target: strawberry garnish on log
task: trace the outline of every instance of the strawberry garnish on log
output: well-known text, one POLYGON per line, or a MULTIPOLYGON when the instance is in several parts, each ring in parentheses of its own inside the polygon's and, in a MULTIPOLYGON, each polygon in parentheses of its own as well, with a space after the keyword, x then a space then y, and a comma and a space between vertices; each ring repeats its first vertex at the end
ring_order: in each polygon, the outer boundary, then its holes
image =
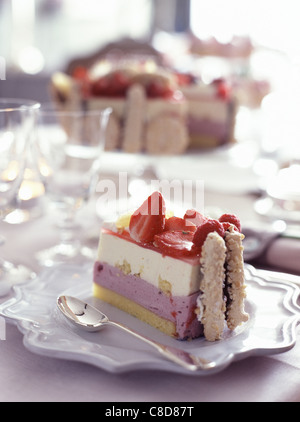
POLYGON ((154 240, 154 236, 164 231, 165 223, 165 210, 166 212, 165 202, 160 192, 156 191, 146 199, 142 205, 133 213, 130 220, 129 229, 130 234, 133 240, 137 242, 145 243, 149 243, 154 240))

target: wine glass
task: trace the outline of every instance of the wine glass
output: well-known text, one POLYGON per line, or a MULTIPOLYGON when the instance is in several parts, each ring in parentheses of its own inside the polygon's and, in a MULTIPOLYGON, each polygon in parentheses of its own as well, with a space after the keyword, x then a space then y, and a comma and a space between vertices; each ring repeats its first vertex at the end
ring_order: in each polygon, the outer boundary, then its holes
POLYGON ((77 109, 63 110, 58 108, 53 104, 44 104, 40 108, 37 128, 36 149, 36 160, 50 203, 58 213, 57 225, 60 233, 60 242, 54 246, 38 252, 37 259, 43 265, 49 267, 64 262, 84 262, 86 258, 94 259, 94 251, 89 250, 86 246, 82 246, 78 236, 74 236, 76 225, 76 213, 90 199, 91 195, 96 189, 96 185, 99 179, 100 159, 104 149, 106 129, 111 109, 107 108, 102 110, 81 110, 77 109))
POLYGON ((294 225, 298 232, 299 229, 300 215, 300 135, 299 122, 300 92, 300 80, 297 74, 297 81, 291 88, 285 92, 278 92, 270 94, 265 100, 263 104, 264 118, 264 127, 262 139, 262 145, 269 154, 269 164, 265 164, 262 180, 263 196, 256 201, 255 206, 257 213, 271 220, 282 220, 289 226, 294 225), (273 165, 271 168, 270 161, 273 165))
MULTIPOLYGON (((2 220, 12 211, 17 207, 19 190, 23 177, 27 158, 27 154, 30 144, 39 104, 33 101, 17 99, 2 98, 0 101, 0 219, 2 220)), ((25 266, 20 264, 14 264, 5 260, 0 260, 0 276, 1 290, 5 290, 4 285, 8 287, 12 284, 24 281, 30 277, 35 276, 34 272, 25 266)), ((3 238, 1 238, 1 247, 4 242, 3 238)))

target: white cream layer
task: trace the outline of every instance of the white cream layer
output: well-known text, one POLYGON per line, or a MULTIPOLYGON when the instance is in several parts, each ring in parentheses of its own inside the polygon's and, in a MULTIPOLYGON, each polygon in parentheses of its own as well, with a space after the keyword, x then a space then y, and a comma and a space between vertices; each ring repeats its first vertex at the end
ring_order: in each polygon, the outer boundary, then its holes
POLYGON ((206 119, 219 122, 227 122, 228 118, 228 103, 220 100, 212 100, 210 101, 198 99, 200 100, 189 99, 189 115, 195 118, 200 119, 206 119))
MULTIPOLYGON (((185 117, 187 114, 187 102, 184 100, 180 101, 172 100, 173 99, 168 100, 159 98, 153 99, 147 99, 146 104, 145 117, 145 121, 149 121, 158 116, 160 116, 163 114, 168 114, 176 116, 185 117)), ((127 102, 126 98, 100 97, 96 98, 89 99, 88 104, 89 109, 95 109, 107 107, 112 107, 114 111, 120 119, 124 117, 127 102)))
POLYGON ((186 296, 196 292, 199 288, 201 278, 200 265, 192 265, 187 262, 167 256, 164 256, 160 253, 150 249, 144 248, 136 244, 119 237, 103 231, 101 234, 98 252, 98 260, 120 268, 128 274, 138 275, 143 279, 158 288, 162 289, 175 296, 186 296))

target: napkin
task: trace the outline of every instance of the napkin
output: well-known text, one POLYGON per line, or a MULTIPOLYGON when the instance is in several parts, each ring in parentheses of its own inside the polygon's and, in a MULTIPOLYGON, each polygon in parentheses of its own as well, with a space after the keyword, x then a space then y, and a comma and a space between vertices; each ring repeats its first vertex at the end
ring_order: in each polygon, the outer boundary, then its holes
POLYGON ((244 258, 246 262, 259 267, 266 267, 270 269, 292 273, 300 276, 300 238, 292 237, 287 237, 284 233, 280 233, 247 228, 243 228, 243 233, 245 234, 244 247, 244 258))

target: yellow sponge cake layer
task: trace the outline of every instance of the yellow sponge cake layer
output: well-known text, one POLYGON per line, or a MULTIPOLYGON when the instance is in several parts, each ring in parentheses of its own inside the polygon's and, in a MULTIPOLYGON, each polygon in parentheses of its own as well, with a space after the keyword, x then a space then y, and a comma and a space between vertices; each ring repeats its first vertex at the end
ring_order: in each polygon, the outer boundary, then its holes
POLYGON ((174 322, 168 320, 158 316, 149 310, 129 299, 119 294, 108 289, 98 285, 99 284, 93 283, 93 293, 95 297, 104 301, 130 314, 131 315, 136 317, 142 321, 147 323, 157 329, 170 336, 176 337, 176 327, 174 322))

